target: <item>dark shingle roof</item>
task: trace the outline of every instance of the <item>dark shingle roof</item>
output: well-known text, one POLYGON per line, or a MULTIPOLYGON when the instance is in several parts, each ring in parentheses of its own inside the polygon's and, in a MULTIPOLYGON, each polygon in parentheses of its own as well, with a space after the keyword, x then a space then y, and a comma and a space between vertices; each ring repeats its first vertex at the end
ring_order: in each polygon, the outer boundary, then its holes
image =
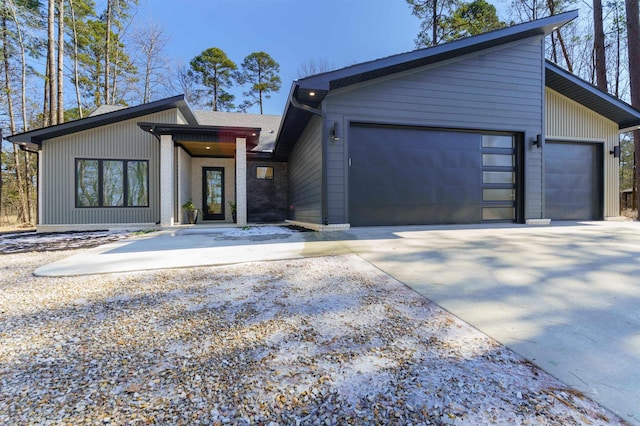
POLYGON ((253 149, 254 151, 269 152, 273 150, 279 126, 282 117, 278 115, 273 115, 251 114, 228 112, 206 111, 193 111, 200 125, 215 126, 237 127, 254 128, 260 128, 259 144, 253 149))

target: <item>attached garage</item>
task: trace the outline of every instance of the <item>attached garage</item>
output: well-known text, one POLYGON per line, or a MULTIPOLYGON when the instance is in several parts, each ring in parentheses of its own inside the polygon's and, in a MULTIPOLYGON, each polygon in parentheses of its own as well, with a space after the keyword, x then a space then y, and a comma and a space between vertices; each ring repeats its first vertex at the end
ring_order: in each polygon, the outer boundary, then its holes
POLYGON ((547 141, 545 147, 545 209, 547 217, 553 220, 603 220, 603 171, 602 144, 594 143, 578 143, 547 141))
POLYGON ((354 226, 469 223, 478 223, 484 221, 515 221, 517 217, 517 179, 516 135, 453 131, 409 127, 351 124, 349 139, 350 174, 349 179, 349 222, 354 226))
POLYGON ((640 128, 640 112, 544 59, 545 36, 578 16, 576 12, 569 12, 424 49, 417 50, 299 79, 293 84, 274 151, 276 157, 289 162, 289 170, 299 170, 300 179, 289 179, 289 202, 291 220, 326 230, 346 229, 350 226, 467 224, 494 222, 548 224, 552 220, 600 220, 619 216, 618 182, 619 160, 616 156, 620 132, 640 128))

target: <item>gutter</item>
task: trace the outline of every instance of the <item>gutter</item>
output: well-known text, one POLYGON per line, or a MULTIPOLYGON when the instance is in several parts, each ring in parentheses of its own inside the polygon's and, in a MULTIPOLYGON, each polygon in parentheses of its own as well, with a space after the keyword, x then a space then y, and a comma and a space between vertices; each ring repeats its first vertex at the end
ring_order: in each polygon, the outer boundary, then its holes
POLYGON ((313 114, 321 116, 321 117, 325 115, 323 111, 319 109, 313 108, 307 105, 299 103, 295 98, 296 97, 291 97, 290 102, 293 107, 299 109, 309 112, 313 114))

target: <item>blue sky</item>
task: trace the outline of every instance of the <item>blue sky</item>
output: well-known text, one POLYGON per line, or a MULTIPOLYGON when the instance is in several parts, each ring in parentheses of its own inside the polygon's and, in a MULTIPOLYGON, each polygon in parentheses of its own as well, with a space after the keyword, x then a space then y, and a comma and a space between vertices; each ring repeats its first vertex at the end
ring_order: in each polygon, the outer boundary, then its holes
MULTIPOLYGON (((299 64, 306 60, 324 60, 337 68, 414 49, 414 40, 419 28, 419 20, 413 16, 405 0, 141 0, 136 20, 140 22, 150 19, 164 27, 165 32, 171 39, 166 51, 171 59, 187 63, 204 49, 211 47, 220 47, 239 66, 246 55, 256 51, 266 51, 280 64, 281 90, 265 103, 265 114, 282 114, 292 80, 298 77, 299 64)), ((242 94, 240 90, 236 94, 236 104, 240 103, 242 94)))

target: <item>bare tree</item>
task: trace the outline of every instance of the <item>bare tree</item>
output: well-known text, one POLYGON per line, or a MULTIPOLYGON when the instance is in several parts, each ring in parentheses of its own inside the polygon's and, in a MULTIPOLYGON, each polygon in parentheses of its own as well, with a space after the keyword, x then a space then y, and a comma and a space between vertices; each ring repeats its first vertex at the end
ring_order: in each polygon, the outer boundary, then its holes
POLYGON ((49 119, 48 124, 51 125, 57 124, 57 111, 56 86, 55 49, 55 8, 56 0, 48 0, 47 28, 48 32, 47 41, 47 60, 46 77, 48 85, 47 90, 48 98, 47 113, 49 119))
POLYGON ((57 123, 64 123, 64 41, 64 0, 57 0, 58 19, 58 43, 57 50, 58 48, 56 81, 57 89, 57 103, 56 107, 57 123))
POLYGON ((327 72, 336 68, 325 58, 322 58, 317 60, 312 59, 308 59, 299 64, 298 71, 298 78, 302 78, 321 73, 327 72))
POLYGON ((185 97, 188 103, 193 106, 200 106, 202 96, 204 95, 203 91, 199 90, 197 78, 192 71, 190 65, 182 63, 177 63, 173 68, 171 81, 169 83, 169 87, 171 91, 180 93, 185 95, 185 97))
POLYGON ((77 105, 79 118, 83 118, 83 111, 80 92, 79 77, 79 71, 78 58, 79 54, 78 49, 78 42, 79 44, 78 36, 75 7, 74 4, 74 0, 68 0, 71 22, 72 39, 73 53, 73 80, 75 88, 76 101, 77 105))
POLYGON ((159 86, 166 86, 169 72, 168 67, 168 61, 164 53, 164 51, 170 39, 165 33, 163 28, 159 25, 150 21, 145 25, 137 28, 131 36, 132 44, 140 54, 138 61, 138 68, 142 70, 142 81, 143 103, 147 103, 152 100, 154 89, 159 86))

